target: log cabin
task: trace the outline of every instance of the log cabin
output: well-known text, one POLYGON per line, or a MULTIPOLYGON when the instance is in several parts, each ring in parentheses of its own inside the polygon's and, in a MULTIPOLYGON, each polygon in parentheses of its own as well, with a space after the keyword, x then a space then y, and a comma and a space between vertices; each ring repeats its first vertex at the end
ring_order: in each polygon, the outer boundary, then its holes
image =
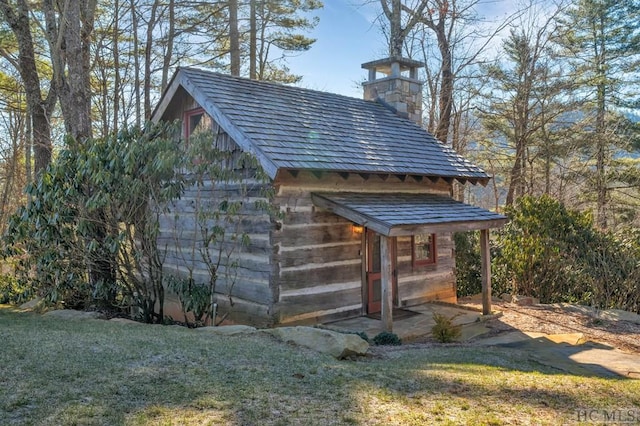
POLYGON ((483 312, 491 313, 490 290, 489 229, 504 225, 505 216, 452 199, 453 182, 485 185, 491 176, 447 147, 422 128, 422 86, 417 77, 422 63, 397 56, 363 64, 368 73, 363 99, 284 85, 239 78, 195 68, 178 68, 152 115, 153 122, 181 120, 184 140, 203 126, 214 133, 214 143, 225 150, 254 155, 268 179, 260 182, 250 181, 251 193, 238 193, 239 182, 209 182, 197 188, 189 188, 161 220, 165 270, 173 275, 190 271, 205 283, 211 272, 192 248, 199 232, 189 232, 197 219, 193 206, 203 196, 212 200, 229 193, 247 198, 241 222, 248 243, 218 264, 220 271, 234 269, 232 280, 218 276, 216 300, 219 312, 225 312, 232 322, 264 326, 320 323, 380 312, 384 329, 393 330, 393 307, 406 307, 431 301, 456 303, 453 231, 481 230, 483 277, 483 312), (248 207, 259 198, 279 212, 275 216, 248 207), (268 197, 254 188, 270 189, 268 197))

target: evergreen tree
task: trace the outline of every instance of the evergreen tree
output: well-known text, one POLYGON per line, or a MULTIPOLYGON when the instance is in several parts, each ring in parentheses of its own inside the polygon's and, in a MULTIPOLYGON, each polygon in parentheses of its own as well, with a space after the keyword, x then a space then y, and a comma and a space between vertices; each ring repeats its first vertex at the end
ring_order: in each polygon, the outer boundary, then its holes
POLYGON ((615 157, 619 157, 624 148, 615 142, 621 139, 616 136, 620 131, 619 120, 614 118, 625 108, 638 107, 638 99, 635 91, 638 81, 637 69, 640 62, 640 3, 636 0, 627 1, 609 0, 576 0, 574 4, 566 10, 559 20, 560 28, 556 42, 562 49, 562 55, 567 61, 570 78, 574 83, 573 98, 583 104, 582 113, 585 117, 582 132, 586 155, 591 166, 586 177, 590 186, 594 187, 597 210, 597 223, 600 228, 606 228, 608 224, 607 212, 611 194, 611 174, 609 170, 615 157))

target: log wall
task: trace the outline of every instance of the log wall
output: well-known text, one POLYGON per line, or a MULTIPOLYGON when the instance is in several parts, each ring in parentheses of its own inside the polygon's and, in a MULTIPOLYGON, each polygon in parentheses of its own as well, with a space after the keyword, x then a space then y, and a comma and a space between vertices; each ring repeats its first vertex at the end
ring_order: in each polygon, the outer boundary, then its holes
MULTIPOLYGON (((350 221, 313 205, 310 194, 315 191, 412 192, 449 194, 450 186, 445 182, 406 182, 394 177, 361 176, 356 174, 345 176, 334 174, 318 175, 301 171, 296 177, 286 174, 278 177, 275 182, 277 194, 274 202, 283 214, 283 219, 272 232, 274 274, 272 288, 277 289, 276 322, 283 324, 308 324, 362 315, 364 311, 363 296, 363 264, 365 253, 362 246, 365 233, 356 233, 350 221)), ((438 234, 438 260, 436 264, 413 269, 411 259, 410 237, 398 238, 398 301, 400 306, 409 306, 431 300, 455 302, 455 278, 453 272, 452 244, 450 235, 438 234)))
MULTIPOLYGON (((229 321, 264 326, 273 325, 274 292, 271 286, 272 265, 271 261, 272 249, 270 233, 274 223, 269 214, 257 204, 268 202, 264 191, 272 185, 247 178, 239 182, 213 182, 207 179, 202 184, 186 188, 182 197, 174 202, 160 218, 159 248, 164 252, 164 273, 184 277, 192 276, 196 282, 208 285, 212 274, 210 266, 220 259, 220 263, 216 270, 216 299, 219 315, 226 314, 229 321), (210 246, 209 252, 213 263, 207 260, 203 253, 205 235, 210 235, 214 225, 225 228, 225 239, 210 246), (216 218, 214 213, 219 211, 222 200, 229 203, 242 203, 241 211, 230 220, 216 218), (249 244, 243 244, 236 237, 246 233, 249 244)), ((217 135, 214 142, 216 148, 231 152, 228 167, 238 168, 238 164, 231 164, 239 158, 240 147, 213 122, 213 134, 217 135)), ((165 118, 181 119, 183 112, 199 107, 191 98, 182 93, 184 98, 178 96, 172 101, 174 105, 174 116, 165 118)), ((166 309, 167 314, 177 319, 182 317, 177 296, 168 291, 166 309)))

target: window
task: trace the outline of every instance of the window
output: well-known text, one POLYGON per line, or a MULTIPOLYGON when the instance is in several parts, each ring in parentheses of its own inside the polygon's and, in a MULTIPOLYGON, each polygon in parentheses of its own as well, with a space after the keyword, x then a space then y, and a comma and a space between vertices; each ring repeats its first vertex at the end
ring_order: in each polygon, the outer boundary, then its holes
POLYGON ((412 263, 414 268, 425 265, 435 264, 437 259, 436 246, 436 234, 421 234, 419 235, 412 236, 412 263))
POLYGON ((210 131, 212 128, 212 122, 210 118, 204 111, 201 107, 193 110, 187 111, 185 113, 184 122, 184 126, 185 138, 188 140, 190 136, 194 135, 194 136, 205 131, 210 131))

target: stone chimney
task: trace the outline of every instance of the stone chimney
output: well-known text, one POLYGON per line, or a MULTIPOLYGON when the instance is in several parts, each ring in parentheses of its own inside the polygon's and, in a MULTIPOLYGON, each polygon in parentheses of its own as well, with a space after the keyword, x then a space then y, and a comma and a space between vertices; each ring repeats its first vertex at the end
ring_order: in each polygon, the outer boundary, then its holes
POLYGON ((424 67, 424 63, 409 59, 398 57, 391 57, 362 64, 362 68, 369 70, 368 81, 363 83, 365 100, 379 101, 395 110, 398 115, 407 118, 422 126, 422 82, 418 80, 418 69, 424 67))

